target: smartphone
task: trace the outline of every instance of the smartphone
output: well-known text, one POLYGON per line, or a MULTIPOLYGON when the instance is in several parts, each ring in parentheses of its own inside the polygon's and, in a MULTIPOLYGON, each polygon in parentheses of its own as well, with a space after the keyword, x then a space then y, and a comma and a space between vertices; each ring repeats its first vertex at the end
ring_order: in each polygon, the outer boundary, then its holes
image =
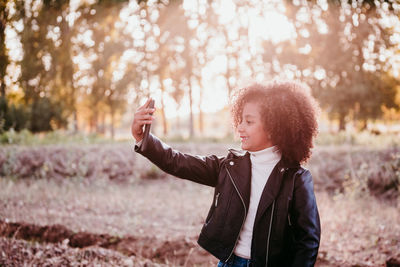
MULTIPOLYGON (((149 135, 151 124, 146 124, 145 127, 144 134, 144 138, 145 138, 149 135)), ((155 103, 154 99, 151 99, 147 107, 148 108, 154 108, 154 103, 155 105, 154 101, 155 103)), ((148 113, 151 115, 154 113, 148 113)))

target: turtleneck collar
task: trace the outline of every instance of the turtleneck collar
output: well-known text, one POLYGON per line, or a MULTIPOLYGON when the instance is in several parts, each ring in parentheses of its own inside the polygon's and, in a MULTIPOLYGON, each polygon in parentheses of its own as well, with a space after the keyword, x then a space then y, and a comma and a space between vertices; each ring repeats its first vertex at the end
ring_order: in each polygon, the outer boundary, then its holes
POLYGON ((254 164, 276 164, 281 158, 281 154, 277 146, 273 146, 265 149, 253 152, 249 151, 250 155, 251 162, 254 164))

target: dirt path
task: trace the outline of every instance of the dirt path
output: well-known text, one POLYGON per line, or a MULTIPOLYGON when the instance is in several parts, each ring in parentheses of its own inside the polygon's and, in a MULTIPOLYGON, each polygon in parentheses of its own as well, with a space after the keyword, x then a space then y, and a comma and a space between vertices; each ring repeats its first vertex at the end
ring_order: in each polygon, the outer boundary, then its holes
MULTIPOLYGON (((127 256, 133 256, 138 259, 134 265, 131 258, 124 259, 112 254, 110 264, 129 266, 155 266, 159 265, 176 266, 216 266, 217 260, 197 245, 194 238, 186 238, 174 240, 160 240, 154 237, 138 236, 131 236, 119 237, 106 234, 97 234, 86 232, 74 232, 64 226, 60 225, 41 226, 33 224, 14 222, 7 222, 0 219, 0 236, 7 238, 0 243, 0 247, 6 243, 6 247, 10 247, 11 240, 19 239, 41 243, 53 244, 55 251, 65 250, 62 246, 68 246, 72 248, 102 248, 122 253, 127 256)), ((321 252, 318 256, 316 266, 339 267, 354 266, 343 262, 327 259, 325 253, 321 252)), ((16 251, 2 248, 3 254, 9 252, 8 260, 14 263, 24 261, 23 256, 28 260, 29 252, 18 256, 16 251)), ((96 260, 102 260, 107 252, 99 252, 95 249, 89 253, 84 253, 86 256, 96 260)), ((393 258, 387 260, 385 265, 380 266, 395 267, 400 267, 400 260, 393 258)), ((39 254, 51 254, 48 247, 39 254)), ((60 264, 68 259, 62 258, 60 264)), ((355 266, 370 266, 368 265, 358 264, 355 266)), ((11 247, 16 247, 20 246, 15 244, 11 247)))
POLYGON ((96 246, 117 251, 129 256, 137 256, 142 258, 151 259, 152 261, 166 264, 191 266, 195 265, 212 264, 216 264, 216 259, 211 256, 197 245, 195 240, 186 239, 174 240, 159 240, 153 237, 138 237, 132 236, 118 237, 105 234, 95 234, 87 232, 74 232, 61 225, 41 226, 25 223, 13 223, 0 220, 0 236, 28 240, 43 243, 67 243, 69 247, 78 248, 82 248, 96 246))

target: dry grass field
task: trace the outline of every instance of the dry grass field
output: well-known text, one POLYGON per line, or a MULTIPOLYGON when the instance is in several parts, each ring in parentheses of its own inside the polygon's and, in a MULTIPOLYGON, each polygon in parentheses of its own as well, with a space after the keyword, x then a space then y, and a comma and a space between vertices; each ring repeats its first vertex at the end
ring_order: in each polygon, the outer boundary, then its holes
MULTIPOLYGON (((133 153, 131 144, 68 146, 22 147, 5 147, 1 149, 2 177, 0 181, 0 266, 215 266, 218 261, 197 245, 196 240, 210 205, 213 192, 211 188, 165 175, 143 158, 133 153), (81 171, 70 170, 71 164, 79 164, 81 171), (18 168, 12 168, 13 164, 25 167, 23 176, 18 168), (33 149, 36 161, 28 157, 33 149)), ((386 266, 389 260, 400 260, 400 203, 399 199, 400 163, 399 150, 395 148, 371 149, 341 146, 341 147, 317 147, 308 167, 313 174, 322 227, 322 237, 317 266, 386 266)), ((174 147, 186 152, 201 154, 213 153, 219 155, 225 154, 227 144, 175 144, 174 147)))

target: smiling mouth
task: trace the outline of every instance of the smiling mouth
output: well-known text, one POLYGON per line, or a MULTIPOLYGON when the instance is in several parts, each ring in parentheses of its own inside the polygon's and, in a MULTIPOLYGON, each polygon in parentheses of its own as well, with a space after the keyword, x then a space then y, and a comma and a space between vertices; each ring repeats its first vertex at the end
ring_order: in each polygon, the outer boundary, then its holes
POLYGON ((248 140, 248 137, 242 136, 240 137, 241 141, 245 141, 248 140))

